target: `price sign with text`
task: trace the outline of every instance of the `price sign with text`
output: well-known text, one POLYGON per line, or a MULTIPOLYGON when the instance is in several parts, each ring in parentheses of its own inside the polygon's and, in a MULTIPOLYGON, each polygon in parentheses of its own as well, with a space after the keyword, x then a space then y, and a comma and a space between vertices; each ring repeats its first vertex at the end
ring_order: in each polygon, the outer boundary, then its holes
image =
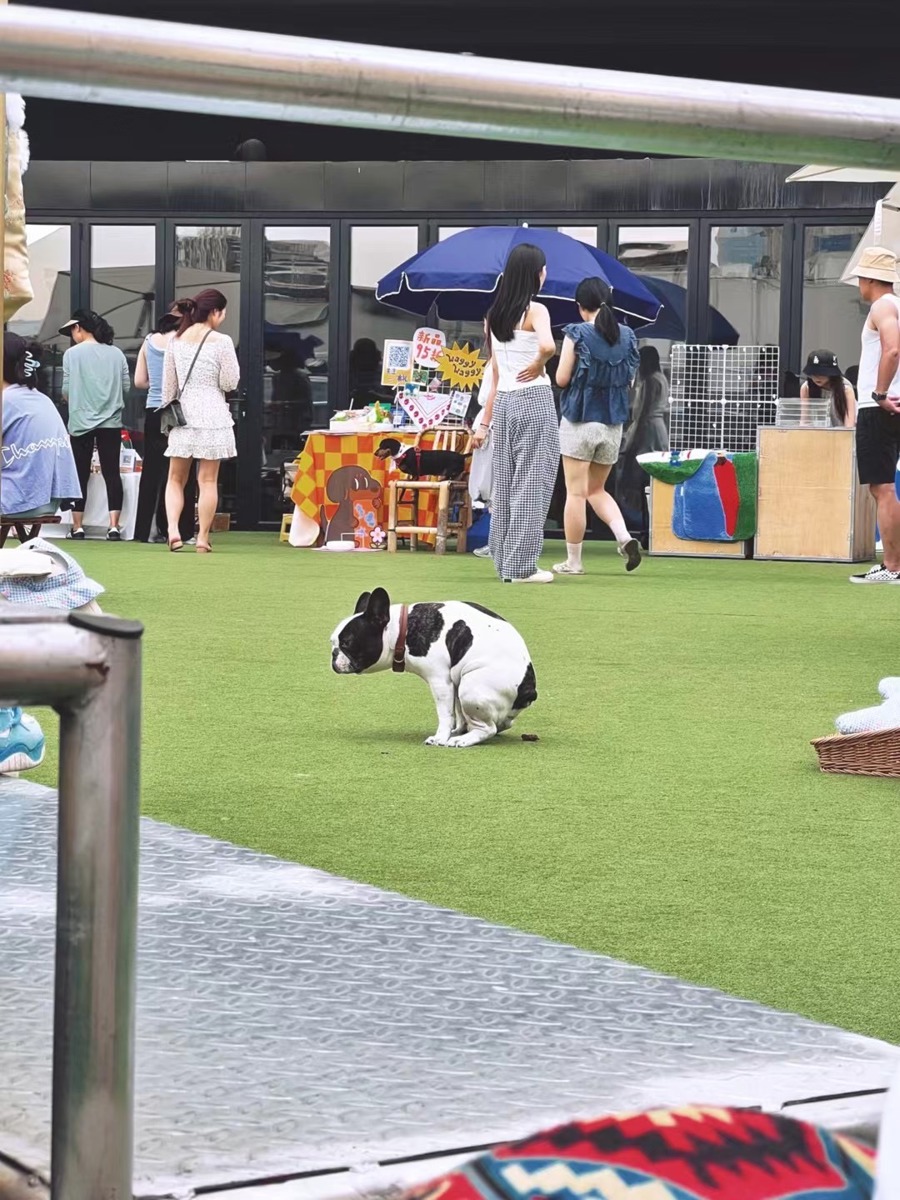
POLYGON ((414 362, 420 366, 436 371, 444 350, 446 342, 444 334, 439 330, 423 327, 416 331, 413 338, 413 354, 414 362))

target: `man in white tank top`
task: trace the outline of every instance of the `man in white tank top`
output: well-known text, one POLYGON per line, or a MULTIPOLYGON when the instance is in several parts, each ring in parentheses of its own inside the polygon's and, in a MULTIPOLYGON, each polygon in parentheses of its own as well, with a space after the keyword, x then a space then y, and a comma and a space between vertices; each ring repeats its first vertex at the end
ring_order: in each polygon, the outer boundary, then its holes
POLYGON ((867 485, 876 501, 878 525, 884 549, 884 561, 865 573, 851 576, 853 583, 900 583, 900 504, 896 496, 895 481, 900 453, 900 302, 892 289, 898 281, 896 255, 883 247, 869 247, 863 251, 857 267, 860 296, 871 308, 863 328, 858 383, 858 405, 856 435, 857 464, 860 482, 867 485))

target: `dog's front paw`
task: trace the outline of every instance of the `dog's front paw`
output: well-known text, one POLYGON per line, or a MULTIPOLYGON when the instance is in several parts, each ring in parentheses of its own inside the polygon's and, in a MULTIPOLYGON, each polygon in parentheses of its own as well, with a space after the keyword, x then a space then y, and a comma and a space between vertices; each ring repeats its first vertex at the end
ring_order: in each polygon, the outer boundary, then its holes
POLYGON ((464 724, 460 726, 453 729, 451 735, 452 738, 456 738, 461 737, 468 732, 468 726, 464 724))
POLYGON ((435 734, 425 740, 425 746, 433 746, 446 747, 449 743, 448 738, 435 734))

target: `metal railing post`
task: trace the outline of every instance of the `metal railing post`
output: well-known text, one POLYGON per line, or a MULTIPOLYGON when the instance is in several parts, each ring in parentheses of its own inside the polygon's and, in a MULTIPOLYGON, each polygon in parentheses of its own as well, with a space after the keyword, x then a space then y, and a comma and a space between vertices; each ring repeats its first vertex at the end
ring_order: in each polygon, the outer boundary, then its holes
POLYGON ((149 20, 60 10, 13 4, 0 10, 0 80, 28 96, 249 117, 552 145, 784 163, 816 163, 900 169, 900 100, 839 94, 455 55, 149 20))
POLYGON ((134 1037, 139 835, 139 764, 142 625, 109 617, 49 614, 10 606, 0 610, 0 704, 51 704, 61 717, 55 1004, 54 1012, 51 1189, 52 1200, 130 1200, 133 1176, 134 1037))

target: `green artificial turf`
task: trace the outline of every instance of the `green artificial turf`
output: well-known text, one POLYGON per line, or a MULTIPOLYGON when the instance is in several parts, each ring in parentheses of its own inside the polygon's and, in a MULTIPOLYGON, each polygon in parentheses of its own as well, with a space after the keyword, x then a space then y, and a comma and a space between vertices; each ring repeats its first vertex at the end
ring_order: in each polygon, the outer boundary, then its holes
MULTIPOLYGON (((586 577, 559 579, 550 587, 509 587, 496 582, 490 563, 467 556, 329 554, 290 549, 271 535, 220 535, 213 556, 167 553, 164 547, 89 543, 75 551, 89 573, 107 586, 106 609, 146 621, 143 807, 156 818, 849 1027, 900 1042, 896 965, 900 951, 900 785, 896 782, 821 775, 809 739, 830 732, 836 713, 875 702, 877 680, 899 672, 898 599, 890 588, 851 588, 846 567, 652 558, 631 577, 609 548, 588 548, 586 577), (364 589, 383 583, 397 600, 471 599, 498 610, 518 626, 533 653, 540 697, 511 733, 483 748, 462 752, 425 748, 436 722, 427 685, 412 676, 338 677, 330 671, 329 634, 364 589)), ((55 747, 40 778, 54 781, 55 747)))

